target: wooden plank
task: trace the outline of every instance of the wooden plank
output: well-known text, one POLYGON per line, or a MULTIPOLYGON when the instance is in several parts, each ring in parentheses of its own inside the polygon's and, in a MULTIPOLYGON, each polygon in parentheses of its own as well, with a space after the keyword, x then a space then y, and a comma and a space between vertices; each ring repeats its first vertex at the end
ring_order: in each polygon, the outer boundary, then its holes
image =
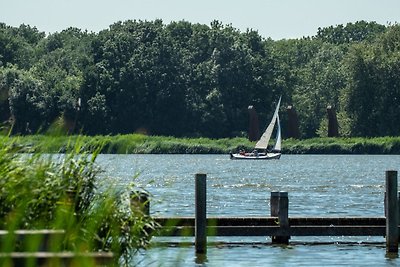
MULTIPOLYGON (((288 219, 291 226, 300 225, 328 225, 326 226, 335 225, 375 225, 384 226, 386 225, 386 221, 385 217, 343 217, 345 218, 337 217, 292 217, 288 219)), ((274 226, 278 225, 278 217, 210 217, 207 220, 207 225, 222 226, 241 226, 245 225, 250 226, 274 226)), ((162 226, 194 226, 194 217, 157 217, 153 219, 162 226)))
MULTIPOLYGON (((224 217, 218 218, 207 218, 207 235, 214 236, 385 236, 386 224, 386 219, 383 217, 347 217, 343 218, 339 217, 297 217, 289 218, 289 229, 280 229, 277 217, 224 217)), ((172 218, 154 218, 162 227, 162 231, 158 234, 161 236, 193 236, 194 230, 194 218, 190 217, 172 218)))
POLYGON ((298 217, 290 218, 290 225, 378 225, 383 226, 386 224, 386 220, 384 216, 380 217, 298 217))
POLYGON ((381 226, 295 226, 287 228, 282 228, 278 226, 273 227, 271 226, 257 226, 253 227, 221 227, 217 230, 218 236, 383 236, 385 232, 385 227, 381 226))
MULTIPOLYGON (((385 226, 378 226, 374 225, 369 226, 365 225, 339 226, 290 226, 288 229, 282 228, 278 226, 221 226, 213 227, 211 226, 207 228, 207 235, 210 236, 385 236, 385 226)), ((194 227, 188 226, 183 226, 181 227, 165 227, 166 232, 160 235, 162 236, 194 236, 194 227)))
POLYGON ((289 234, 295 236, 384 236, 385 230, 385 226, 378 226, 354 225, 352 226, 291 226, 289 230, 289 234))
POLYGON ((9 253, 0 253, 0 263, 11 262, 15 266, 55 266, 60 266, 71 266, 72 262, 75 266, 81 266, 79 264, 92 264, 104 266, 112 265, 115 263, 114 254, 110 252, 89 252, 85 253, 63 252, 13 252, 9 253))
POLYGON ((58 246, 60 246, 65 236, 65 230, 59 229, 41 229, 33 230, 24 229, 20 230, 16 230, 12 231, 4 230, 0 230, 0 244, 9 244, 13 246, 16 251, 45 251, 53 249, 58 246))
MULTIPOLYGON (((20 236, 39 235, 50 235, 48 236, 55 235, 61 235, 65 234, 65 230, 59 229, 39 229, 35 230, 25 229, 18 229, 20 230, 11 231, 12 235, 13 234, 20 236)), ((10 231, 6 230, 0 230, 0 236, 5 236, 11 233, 10 232, 10 231)))

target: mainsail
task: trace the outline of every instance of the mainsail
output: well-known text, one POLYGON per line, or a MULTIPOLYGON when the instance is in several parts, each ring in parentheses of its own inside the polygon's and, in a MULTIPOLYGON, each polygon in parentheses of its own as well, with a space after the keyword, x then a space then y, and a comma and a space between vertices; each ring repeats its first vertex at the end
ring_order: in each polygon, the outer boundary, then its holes
POLYGON ((281 152, 281 132, 279 116, 278 114, 277 119, 277 129, 276 138, 276 142, 274 146, 272 151, 275 152, 281 152))
MULTIPOLYGON (((281 139, 280 134, 280 126, 278 113, 280 105, 281 99, 281 97, 279 100, 273 116, 270 123, 258 142, 256 143, 255 148, 256 149, 267 149, 268 144, 275 126, 276 122, 278 122, 278 133, 277 138, 281 139)), ((280 150, 280 139, 278 147, 275 146, 274 150, 280 150)), ((276 146, 278 144, 278 140, 277 139, 277 143, 276 146)))

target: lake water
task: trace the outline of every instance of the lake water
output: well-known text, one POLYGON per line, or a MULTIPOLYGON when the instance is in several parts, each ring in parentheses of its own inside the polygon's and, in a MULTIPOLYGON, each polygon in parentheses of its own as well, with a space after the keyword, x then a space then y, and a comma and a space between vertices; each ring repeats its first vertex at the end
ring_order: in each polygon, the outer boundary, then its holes
MULTIPOLYGON (((99 155, 97 162, 105 171, 103 181, 118 187, 124 187, 132 183, 144 188, 152 195, 151 208, 151 216, 194 216, 194 177, 196 173, 207 173, 207 216, 266 216, 270 215, 269 202, 271 191, 287 191, 289 195, 289 217, 318 216, 330 217, 361 216, 384 216, 383 203, 386 170, 398 170, 400 165, 400 156, 373 155, 283 155, 280 160, 262 161, 240 161, 230 160, 228 155, 99 155)), ((212 241, 226 241, 230 243, 208 247, 207 260, 197 263, 193 247, 156 246, 138 255, 135 265, 142 266, 244 266, 250 264, 254 266, 371 266, 400 266, 400 258, 387 256, 383 237, 292 237, 290 246, 272 246, 269 238, 257 237, 247 238, 239 237, 208 239, 212 241)), ((155 241, 165 241, 169 238, 156 238, 155 241)))

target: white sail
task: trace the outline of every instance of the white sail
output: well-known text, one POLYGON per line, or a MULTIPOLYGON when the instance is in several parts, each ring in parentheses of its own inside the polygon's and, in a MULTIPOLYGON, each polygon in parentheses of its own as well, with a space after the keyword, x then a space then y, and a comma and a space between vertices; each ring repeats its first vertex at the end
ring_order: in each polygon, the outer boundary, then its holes
POLYGON ((277 127, 276 142, 273 148, 273 151, 276 152, 280 152, 281 150, 281 132, 279 116, 278 114, 277 119, 277 127))
POLYGON ((270 139, 278 117, 278 113, 280 105, 281 99, 282 98, 280 98, 271 121, 267 128, 255 146, 255 149, 267 149, 268 144, 270 139))

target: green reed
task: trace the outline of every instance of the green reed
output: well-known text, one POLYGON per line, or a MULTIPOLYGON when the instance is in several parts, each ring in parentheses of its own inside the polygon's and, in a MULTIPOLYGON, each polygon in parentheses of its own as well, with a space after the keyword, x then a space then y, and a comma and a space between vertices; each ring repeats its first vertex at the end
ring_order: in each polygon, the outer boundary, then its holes
MULTIPOLYGON (((97 144, 101 142, 102 146, 100 153, 123 154, 224 154, 238 151, 239 149, 252 150, 256 142, 251 142, 247 139, 243 137, 217 139, 203 138, 180 138, 165 136, 147 136, 139 134, 124 134, 126 135, 103 136, 59 136, 37 135, 11 138, 10 140, 15 143, 25 147, 26 150, 47 153, 67 153, 71 151, 71 146, 67 145, 72 141, 75 142, 79 139, 82 144, 81 151, 90 151, 96 148, 97 144)), ((384 137, 366 138, 362 137, 344 138, 336 138, 320 137, 322 138, 300 139, 284 139, 282 144, 283 154, 400 154, 400 137, 384 137)))
MULTIPOLYGON (((97 180, 101 170, 95 163, 96 158, 104 146, 102 143, 86 142, 82 137, 76 137, 63 144, 67 152, 64 156, 44 154, 37 152, 26 154, 25 151, 36 151, 34 146, 21 145, 20 140, 0 135, 0 229, 7 230, 11 233, 18 229, 62 229, 66 232, 61 239, 57 235, 56 240, 52 240, 50 250, 54 252, 63 251, 83 252, 110 251, 115 254, 115 264, 126 265, 139 249, 146 247, 156 226, 149 216, 137 209, 131 209, 129 203, 129 195, 135 184, 123 190, 110 187, 99 190, 97 180)), ((8 234, 1 244, 0 248, 2 253, 16 251, 24 247, 32 251, 39 251, 39 240, 24 240, 24 245, 12 234, 8 234)), ((1 258, 0 266, 11 266, 8 258, 1 258)))

